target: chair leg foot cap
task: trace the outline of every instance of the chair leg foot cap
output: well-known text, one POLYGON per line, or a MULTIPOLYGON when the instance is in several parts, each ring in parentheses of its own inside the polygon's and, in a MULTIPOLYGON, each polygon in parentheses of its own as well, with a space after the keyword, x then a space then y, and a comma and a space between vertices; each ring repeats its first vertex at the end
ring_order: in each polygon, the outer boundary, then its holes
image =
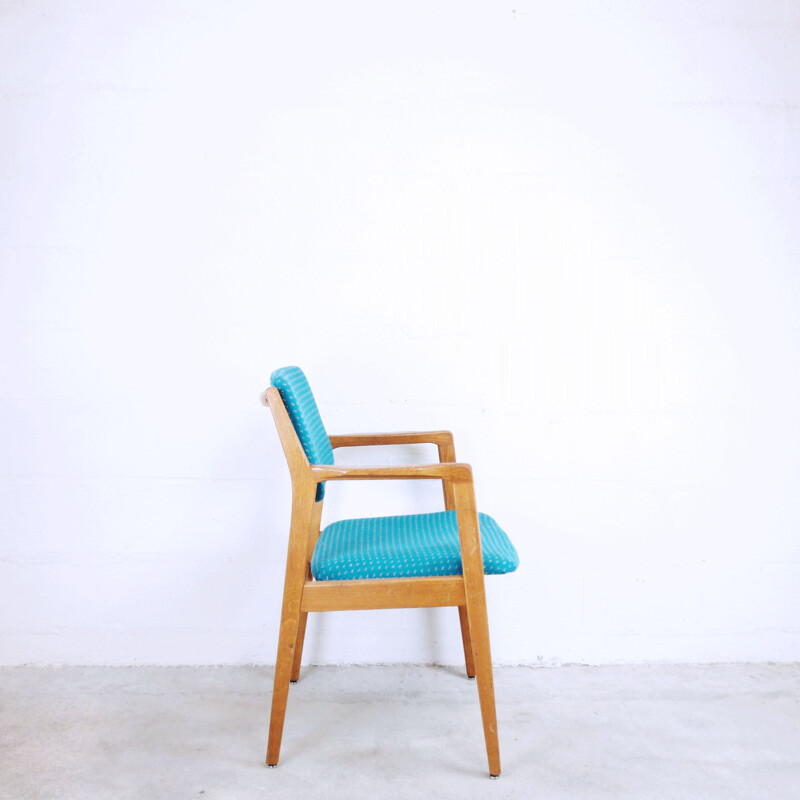
POLYGON ((299 681, 297 680, 290 680, 291 685, 292 684, 295 684, 299 681))
POLYGON ((475 676, 473 675, 469 675, 467 676, 468 680, 475 680, 475 676))
POLYGON ((277 764, 267 764, 267 766, 271 769, 273 769, 277 767, 277 764))
POLYGON ((495 780, 499 779, 500 777, 500 775, 494 775, 490 773, 490 779, 495 780))

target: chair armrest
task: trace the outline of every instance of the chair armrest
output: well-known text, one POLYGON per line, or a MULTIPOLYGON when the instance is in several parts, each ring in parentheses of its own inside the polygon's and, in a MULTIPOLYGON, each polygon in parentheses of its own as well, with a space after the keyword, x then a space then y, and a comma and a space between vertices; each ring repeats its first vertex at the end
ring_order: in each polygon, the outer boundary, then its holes
POLYGON ((472 471, 470 465, 462 463, 440 463, 436 464, 403 466, 354 466, 316 465, 311 466, 311 476, 316 483, 331 480, 431 479, 436 479, 456 483, 472 483, 472 471))
POLYGON ((453 434, 449 431, 432 431, 428 432, 375 433, 336 435, 328 436, 333 449, 343 447, 427 443, 441 445, 453 445, 453 434))

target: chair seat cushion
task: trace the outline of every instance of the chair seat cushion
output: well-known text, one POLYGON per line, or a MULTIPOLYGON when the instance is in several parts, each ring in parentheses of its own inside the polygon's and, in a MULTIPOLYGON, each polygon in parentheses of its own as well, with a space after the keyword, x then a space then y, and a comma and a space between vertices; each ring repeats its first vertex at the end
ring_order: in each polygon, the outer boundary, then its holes
MULTIPOLYGON (((327 526, 318 539, 311 563, 312 574, 316 580, 334 580, 451 575, 462 574, 456 511, 424 514, 342 520, 327 526)), ((514 571, 519 563, 517 552, 506 534, 491 516, 478 514, 485 574, 500 574, 514 571)))

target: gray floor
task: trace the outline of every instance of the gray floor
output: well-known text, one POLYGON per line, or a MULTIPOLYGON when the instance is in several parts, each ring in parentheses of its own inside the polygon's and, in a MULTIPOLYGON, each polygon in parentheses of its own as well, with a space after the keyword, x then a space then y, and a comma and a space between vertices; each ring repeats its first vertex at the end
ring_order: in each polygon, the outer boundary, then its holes
POLYGON ((272 670, 266 668, 6 668, 0 670, 0 798, 36 798, 205 798, 478 798, 726 798, 800 798, 800 665, 743 664, 715 666, 497 668, 495 677, 504 774, 497 782, 488 779, 475 684, 456 668, 405 666, 308 668, 292 688, 280 766, 270 770, 263 765, 272 670))

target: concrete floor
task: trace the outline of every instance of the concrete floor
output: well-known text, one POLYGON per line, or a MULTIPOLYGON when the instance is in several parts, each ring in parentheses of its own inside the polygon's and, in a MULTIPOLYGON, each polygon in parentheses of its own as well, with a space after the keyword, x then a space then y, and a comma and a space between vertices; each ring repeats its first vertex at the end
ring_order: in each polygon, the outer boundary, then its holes
POLYGON ((0 798, 27 800, 34 798, 240 799, 319 798, 600 798, 800 799, 800 665, 743 664, 715 666, 652 666, 532 668, 495 668, 503 775, 497 782, 488 778, 475 683, 456 668, 408 666, 307 668, 291 691, 280 766, 269 770, 263 763, 272 672, 270 668, 0 668, 0 798))

